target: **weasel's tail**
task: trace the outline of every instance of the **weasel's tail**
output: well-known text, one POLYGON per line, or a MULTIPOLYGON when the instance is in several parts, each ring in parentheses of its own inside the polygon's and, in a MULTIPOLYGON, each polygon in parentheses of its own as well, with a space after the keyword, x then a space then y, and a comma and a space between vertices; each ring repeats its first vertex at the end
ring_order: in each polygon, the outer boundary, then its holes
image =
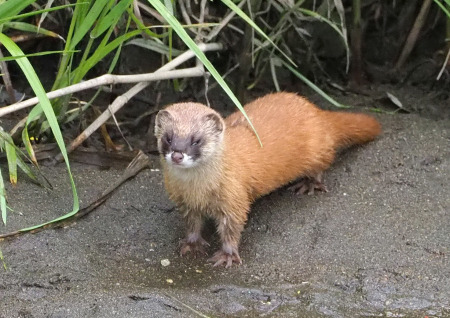
POLYGON ((368 115, 357 113, 335 112, 329 112, 328 110, 327 115, 331 128, 333 131, 333 135, 337 147, 347 147, 352 145, 361 144, 374 140, 381 132, 381 125, 376 119, 368 115))

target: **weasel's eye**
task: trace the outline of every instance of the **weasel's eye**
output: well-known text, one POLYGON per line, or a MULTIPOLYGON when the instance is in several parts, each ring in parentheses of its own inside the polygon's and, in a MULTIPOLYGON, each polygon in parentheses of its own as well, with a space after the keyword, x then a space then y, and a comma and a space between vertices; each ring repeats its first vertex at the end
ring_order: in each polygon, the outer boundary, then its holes
POLYGON ((200 144, 201 143, 201 139, 196 139, 198 140, 194 140, 191 144, 191 146, 196 146, 200 144))
POLYGON ((165 137, 167 143, 170 145, 172 141, 172 139, 168 136, 165 137))

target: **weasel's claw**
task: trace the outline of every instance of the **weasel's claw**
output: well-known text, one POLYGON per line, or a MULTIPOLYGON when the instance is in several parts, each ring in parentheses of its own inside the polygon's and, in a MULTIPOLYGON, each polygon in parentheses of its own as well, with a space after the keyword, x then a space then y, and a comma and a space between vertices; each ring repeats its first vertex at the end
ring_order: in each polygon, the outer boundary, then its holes
POLYGON ((184 239, 180 242, 180 255, 183 256, 187 253, 190 252, 195 256, 197 254, 201 254, 205 255, 207 254, 205 248, 205 247, 209 246, 209 242, 208 244, 203 238, 200 238, 196 241, 192 242, 188 242, 188 240, 184 239))
POLYGON ((213 266, 216 267, 225 264, 225 269, 231 267, 235 262, 238 266, 242 264, 242 260, 237 252, 233 252, 233 254, 226 253, 226 252, 222 250, 218 250, 208 261, 214 263, 213 266))
POLYGON ((315 178, 310 178, 306 177, 302 179, 297 183, 289 187, 288 190, 293 191, 297 194, 303 194, 307 193, 309 195, 313 195, 315 190, 326 192, 328 192, 328 191, 325 185, 319 180, 315 178))

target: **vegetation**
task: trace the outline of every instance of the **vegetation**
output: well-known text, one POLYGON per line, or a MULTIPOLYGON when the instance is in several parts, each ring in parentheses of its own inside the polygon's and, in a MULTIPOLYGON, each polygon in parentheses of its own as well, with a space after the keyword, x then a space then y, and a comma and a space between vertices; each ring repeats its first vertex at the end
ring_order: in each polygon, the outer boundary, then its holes
MULTIPOLYGON (((17 183, 17 166, 34 180, 40 182, 38 165, 31 140, 47 137, 57 143, 67 167, 73 194, 73 210, 59 219, 74 215, 79 209, 76 189, 71 173, 61 126, 75 121, 95 104, 100 88, 91 100, 73 103, 76 99, 71 92, 50 100, 44 88, 49 86, 51 91, 63 90, 92 77, 96 73, 117 73, 117 65, 124 45, 138 45, 160 54, 162 64, 174 61, 183 51, 191 50, 234 103, 241 109, 240 100, 244 100, 247 91, 256 87, 268 77, 276 90, 280 90, 280 76, 288 72, 314 89, 337 107, 347 107, 335 101, 320 89, 329 80, 347 81, 350 87, 359 87, 370 77, 375 77, 365 66, 367 62, 385 64, 389 78, 401 81, 398 77, 412 53, 422 31, 438 35, 443 40, 432 42, 436 50, 441 50, 445 39, 450 53, 450 0, 402 1, 326 0, 254 0, 189 1, 181 0, 78 0, 69 2, 26 0, 0 0, 0 65, 5 91, 2 95, 8 104, 15 104, 17 97, 14 89, 20 90, 7 70, 16 62, 39 101, 10 132, 0 129, 0 149, 6 154, 10 183, 17 183), (59 55, 59 65, 52 84, 42 83, 32 63, 32 56, 59 55), (228 64, 212 63, 197 44, 220 41, 228 48, 220 55, 227 56, 228 64), (35 45, 25 51, 20 45, 24 38, 29 42, 45 37, 54 38, 52 50, 39 51, 35 45), (225 78, 215 68, 220 68, 222 74, 232 74, 235 85, 230 88, 225 78), (388 47, 383 53, 378 47, 388 47), (31 162, 35 168, 31 168, 25 162, 31 162)), ((3 222, 6 222, 8 209, 2 175, 7 170, 2 166, 0 170, 0 209, 3 222)), ((440 66, 442 76, 448 66, 449 53, 445 53, 447 58, 440 66)), ((173 79, 173 89, 180 89, 180 81, 173 79)))

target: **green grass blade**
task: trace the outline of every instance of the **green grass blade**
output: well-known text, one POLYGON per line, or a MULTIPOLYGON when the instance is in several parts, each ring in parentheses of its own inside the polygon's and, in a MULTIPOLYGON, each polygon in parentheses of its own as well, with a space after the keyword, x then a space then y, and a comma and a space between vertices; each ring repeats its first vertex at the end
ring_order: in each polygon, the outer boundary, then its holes
MULTIPOLYGON (((25 149, 29 156, 28 160, 32 162, 36 167, 38 167, 38 163, 36 158, 35 153, 32 147, 28 133, 28 128, 29 127, 25 126, 22 132, 22 141, 25 147, 25 149)), ((26 165, 23 161, 21 157, 25 157, 26 155, 22 152, 18 158, 18 165, 21 169, 23 171, 27 174, 28 177, 35 181, 40 183, 37 179, 35 175, 28 165, 26 165)))
POLYGON ((18 156, 17 159, 17 166, 31 179, 36 182, 45 187, 45 185, 38 180, 38 179, 32 170, 29 165, 26 164, 20 156, 18 156))
MULTIPOLYGON (((79 209, 79 201, 74 181, 72 176, 65 145, 63 139, 56 117, 53 111, 52 106, 38 77, 27 58, 22 58, 17 60, 19 66, 27 79, 27 80, 40 102, 40 103, 37 107, 44 112, 55 139, 60 149, 66 164, 72 189, 73 199, 73 210, 62 217, 68 217, 76 213, 79 209)), ((0 43, 8 50, 11 55, 24 55, 21 49, 8 37, 2 33, 0 33, 0 43)), ((34 118, 30 113, 27 122, 27 126, 34 118)))
MULTIPOLYGON (((42 186, 46 186, 41 183, 28 165, 27 166, 21 157, 26 155, 14 144, 12 139, 8 134, 6 139, 5 146, 8 164, 10 179, 12 184, 17 184, 17 166, 31 179, 36 182, 41 184, 42 186)), ((4 132, 1 137, 5 139, 4 132)))
POLYGON ((8 165, 9 175, 11 184, 15 185, 16 183, 17 185, 17 155, 14 147, 12 144, 13 142, 10 136, 8 136, 10 140, 6 141, 5 144, 5 148, 8 165))
POLYGON ((16 60, 20 58, 27 57, 31 57, 48 55, 52 54, 71 53, 80 52, 78 51, 68 51, 70 52, 64 51, 44 51, 46 52, 41 52, 15 56, 11 56, 0 58, 0 61, 11 61, 16 60))
POLYGON ((345 42, 346 39, 342 31, 337 27, 335 23, 326 18, 319 14, 313 11, 306 9, 302 8, 298 8, 298 10, 304 14, 315 18, 318 20, 326 23, 336 31, 345 42))
POLYGON ((280 90, 280 87, 278 81, 276 73, 275 65, 277 61, 277 59, 275 58, 270 58, 269 63, 270 63, 270 67, 272 78, 273 83, 277 92, 281 91, 280 90))
POLYGON ((110 12, 103 17, 98 23, 95 29, 91 32, 90 36, 93 38, 96 38, 102 34, 107 30, 113 25, 116 25, 119 20, 122 16, 125 11, 129 8, 133 0, 122 0, 112 8, 110 12))
MULTIPOLYGON (((162 43, 158 42, 153 39, 140 38, 136 38, 131 40, 126 43, 126 45, 133 45, 141 47, 155 52, 161 54, 167 55, 169 54, 169 50, 168 46, 162 43)), ((172 56, 175 57, 183 53, 183 51, 172 48, 172 56)))
MULTIPOLYGON (((77 5, 79 4, 65 4, 67 5, 63 5, 50 8, 46 9, 38 10, 22 14, 12 15, 14 16, 7 16, 3 18, 0 19, 0 24, 7 21, 13 20, 24 19, 24 18, 32 16, 41 14, 46 12, 50 12, 60 10, 68 7, 72 7, 77 5)), ((85 4, 88 2, 83 2, 85 3, 78 3, 81 4, 85 4)))
MULTIPOLYGON (((37 23, 38 27, 40 27, 44 22, 48 15, 48 12, 44 12, 44 13, 40 15, 39 20, 37 23)), ((46 4, 44 9, 50 9, 53 4, 54 0, 47 0, 46 4)))
POLYGON ((88 12, 86 16, 83 16, 81 13, 79 16, 80 20, 82 19, 81 23, 77 27, 71 40, 69 49, 71 50, 75 49, 76 45, 83 39, 94 24, 102 12, 105 6, 108 2, 108 0, 96 0, 93 5, 88 12))
POLYGON ((0 167, 0 209, 3 223, 6 224, 7 216, 7 215, 6 194, 3 180, 2 171, 0 167))
POLYGON ((15 16, 16 15, 28 6, 36 1, 37 0, 9 0, 0 4, 0 19, 7 17, 15 16))
POLYGON ((102 48, 98 49, 93 53, 91 57, 87 59, 84 64, 79 66, 81 71, 77 69, 73 72, 80 72, 78 77, 82 77, 96 64, 100 61, 107 55, 111 52, 116 49, 126 41, 135 36, 140 34, 142 32, 139 30, 134 30, 118 37, 112 41, 102 48))
MULTIPOLYGON (((108 73, 112 73, 117 64, 119 60, 120 54, 122 50, 122 47, 125 41, 122 41, 117 48, 116 52, 112 61, 108 69, 108 73)), ((132 20, 130 16, 128 16, 127 22, 125 30, 126 33, 128 31, 132 20)), ((99 89, 100 91, 100 88, 99 89)))
MULTIPOLYGON (((42 186, 46 186, 41 182, 39 181, 34 173, 29 166, 25 164, 24 160, 22 158, 26 158, 31 162, 37 167, 38 167, 36 159, 34 156, 34 152, 29 141, 25 143, 27 151, 29 147, 33 156, 32 159, 27 158, 25 153, 18 147, 14 144, 13 140, 10 135, 6 133, 0 128, 0 148, 5 148, 6 152, 9 169, 11 176, 11 171, 15 169, 16 171, 14 172, 16 181, 17 181, 17 166, 31 179, 36 182, 41 184, 42 186), (13 148, 8 151, 8 147, 13 148), (15 167, 11 167, 12 164, 15 167), (7 153, 10 152, 10 154, 7 153)), ((24 135, 28 136, 27 129, 24 129, 22 135, 23 137, 24 135)), ((17 182, 11 181, 14 185, 17 182)))
POLYGON ((47 36, 61 39, 64 41, 63 37, 56 33, 45 29, 43 28, 39 28, 35 25, 23 22, 5 22, 3 25, 7 27, 26 32, 41 34, 47 36))
POLYGON ((164 34, 161 35, 153 32, 140 21, 135 15, 132 9, 128 9, 128 13, 131 18, 136 25, 138 29, 142 30, 145 33, 151 38, 161 38, 167 36, 164 34))
MULTIPOLYGON (((438 0, 434 0, 434 1, 447 16, 449 19, 450 17, 450 11, 438 0)), ((449 6, 450 8, 450 0, 445 0, 447 4, 447 6, 449 6)))
POLYGON ((203 64, 226 93, 242 113, 246 119, 249 123, 256 135, 261 145, 261 142, 253 125, 244 110, 241 104, 229 87, 211 63, 207 58, 205 54, 201 51, 195 43, 189 36, 179 22, 174 16, 170 14, 166 7, 158 0, 148 0, 150 4, 154 7, 173 28, 178 35, 188 47, 190 49, 194 52, 196 56, 203 64))
POLYGON ((13 184, 13 185, 17 184, 17 167, 18 157, 16 151, 16 147, 11 136, 7 133, 0 127, 0 149, 4 149, 6 153, 6 159, 7 159, 9 175, 11 184, 13 184))
POLYGON ((290 65, 284 61, 282 61, 283 65, 287 68, 296 76, 315 91, 325 99, 335 106, 341 108, 351 108, 351 106, 345 105, 338 102, 331 97, 304 76, 290 65))
MULTIPOLYGON (((71 51, 75 46, 74 44, 72 47, 72 41, 76 27, 80 18, 87 9, 88 11, 89 4, 81 0, 77 0, 77 5, 74 10, 68 32, 66 38, 66 43, 63 51, 71 51)), ((56 77, 51 90, 55 90, 68 85, 68 81, 69 73, 70 71, 68 67, 71 61, 74 54, 68 53, 63 53, 61 59, 56 77)), ((54 103, 58 104, 58 99, 54 103)), ((57 109, 59 105, 55 105, 57 109)))
POLYGON ((238 15, 246 22, 263 37, 267 41, 277 49, 291 64, 297 67, 297 66, 280 48, 259 28, 245 12, 244 12, 235 4, 230 0, 220 0, 238 15))

